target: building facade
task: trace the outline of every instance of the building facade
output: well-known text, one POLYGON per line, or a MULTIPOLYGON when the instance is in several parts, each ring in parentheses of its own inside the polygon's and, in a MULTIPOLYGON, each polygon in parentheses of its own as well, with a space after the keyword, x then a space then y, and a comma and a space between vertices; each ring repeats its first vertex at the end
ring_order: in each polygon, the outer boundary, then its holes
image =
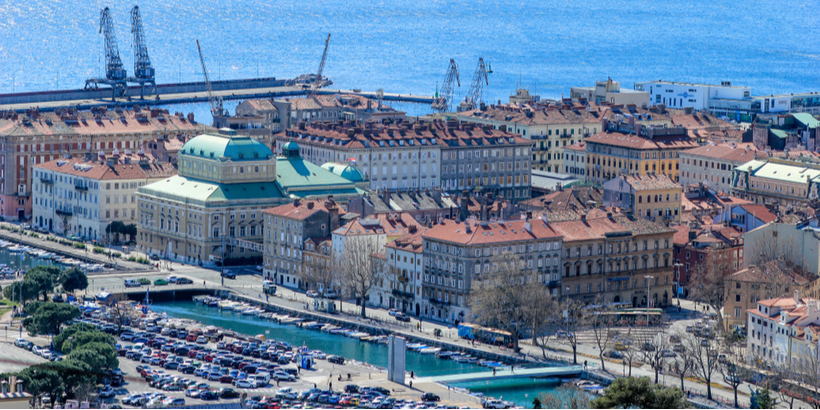
POLYGON ((509 221, 478 221, 471 219, 464 222, 445 220, 431 228, 422 235, 423 243, 422 257, 423 269, 421 297, 417 299, 414 309, 419 312, 419 316, 449 323, 461 322, 471 317, 469 305, 470 290, 483 275, 489 274, 491 269, 496 269, 494 259, 503 255, 520 258, 524 267, 521 272, 522 279, 536 286, 548 286, 557 297, 560 280, 558 271, 561 261, 562 239, 544 220, 536 219, 509 221))
POLYGON ((32 196, 33 202, 33 225, 63 235, 72 235, 91 240, 107 240, 106 229, 111 222, 118 221, 128 225, 136 225, 139 217, 137 212, 136 193, 138 188, 176 174, 176 168, 169 163, 163 163, 144 155, 141 151, 134 156, 127 149, 123 156, 115 149, 113 154, 107 157, 103 154, 94 157, 60 159, 33 166, 34 179, 32 196))
POLYGON ((729 193, 732 189, 733 170, 737 167, 760 156, 765 157, 765 153, 758 153, 754 146, 748 145, 744 148, 739 148, 734 144, 727 144, 721 145, 707 144, 707 145, 684 151, 680 153, 680 181, 681 185, 696 185, 702 183, 716 191, 729 193))
POLYGON ((635 84, 635 90, 648 92, 651 105, 662 105, 672 108, 692 108, 696 110, 709 110, 713 104, 722 100, 739 101, 751 101, 751 87, 734 86, 729 82, 724 82, 719 85, 666 81, 659 80, 635 84))
POLYGON ((622 89, 619 82, 608 79, 604 81, 596 81, 595 87, 572 87, 570 91, 572 100, 583 99, 599 104, 606 103, 613 105, 634 105, 640 107, 645 107, 650 105, 650 96, 648 91, 642 91, 626 89, 622 89))
POLYGON ((673 222, 680 222, 681 214, 682 187, 663 174, 654 175, 650 174, 646 175, 630 174, 618 176, 604 183, 604 206, 609 207, 616 206, 628 212, 632 212, 637 216, 664 223, 673 222))
POLYGON ((563 294, 586 304, 615 303, 631 303, 633 307, 656 307, 667 306, 672 302, 674 277, 673 256, 673 236, 675 231, 662 225, 642 218, 595 209, 587 213, 582 213, 577 219, 552 222, 549 226, 565 239, 558 282, 563 294))
POLYGON ((573 144, 563 149, 562 157, 563 161, 563 173, 570 175, 581 181, 586 181, 586 166, 587 150, 585 141, 579 143, 573 144))
POLYGON ((384 271, 380 285, 372 294, 370 298, 372 304, 380 307, 397 310, 417 317, 421 315, 422 284, 422 277, 424 269, 422 247, 422 234, 428 230, 424 227, 414 225, 409 228, 409 233, 388 243, 384 249, 384 271))
POLYGON ((602 131, 586 139, 587 151, 586 177, 588 181, 595 182, 600 184, 622 174, 664 174, 674 181, 679 183, 679 153, 687 149, 698 147, 697 143, 690 139, 685 128, 660 126, 646 127, 639 123, 612 123, 605 118, 602 122, 602 131))
POLYGON ((167 137, 189 138, 212 129, 194 121, 193 116, 171 115, 165 110, 156 109, 130 110, 119 108, 113 110, 101 109, 91 111, 80 111, 65 109, 47 113, 31 110, 24 114, 10 112, 0 115, 0 149, 0 216, 7 220, 28 220, 32 214, 32 166, 62 158, 68 154, 79 156, 90 154, 96 155, 101 151, 109 156, 115 149, 121 152, 127 149, 138 151, 144 142, 167 137))
POLYGON ((760 204, 805 205, 818 198, 818 183, 820 183, 820 165, 808 162, 804 162, 771 158, 766 160, 751 160, 733 169, 732 194, 744 199, 760 204))

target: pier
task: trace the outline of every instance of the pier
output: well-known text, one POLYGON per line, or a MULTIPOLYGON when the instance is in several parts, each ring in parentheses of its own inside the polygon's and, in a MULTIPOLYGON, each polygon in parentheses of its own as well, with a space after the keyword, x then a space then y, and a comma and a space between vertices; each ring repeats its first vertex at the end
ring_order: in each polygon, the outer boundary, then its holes
MULTIPOLYGON (((60 108, 70 107, 85 110, 97 107, 113 108, 120 106, 137 104, 143 106, 171 105, 175 104, 209 102, 205 82, 186 83, 157 85, 156 95, 146 96, 145 100, 121 98, 111 101, 110 90, 85 90, 81 89, 5 94, 0 94, 0 110, 13 110, 21 113, 30 108, 37 107, 42 111, 53 111, 60 108)), ((272 78, 259 78, 257 79, 233 80, 213 82, 214 96, 227 100, 238 100, 272 98, 301 97, 306 95, 308 91, 303 84, 296 83, 292 80, 287 80, 272 78)), ((395 93, 382 93, 357 90, 325 89, 318 89, 315 94, 333 94, 342 93, 358 95, 375 99, 381 94, 383 101, 392 101, 431 104, 435 97, 395 93)), ((133 92, 138 93, 135 86, 133 92)))
POLYGON ((501 368, 496 369, 496 372, 491 371, 437 376, 418 378, 419 383, 426 382, 447 384, 509 379, 530 378, 544 378, 557 377, 570 378, 579 377, 583 372, 583 366, 576 366, 545 367, 535 368, 521 368, 517 369, 501 368))

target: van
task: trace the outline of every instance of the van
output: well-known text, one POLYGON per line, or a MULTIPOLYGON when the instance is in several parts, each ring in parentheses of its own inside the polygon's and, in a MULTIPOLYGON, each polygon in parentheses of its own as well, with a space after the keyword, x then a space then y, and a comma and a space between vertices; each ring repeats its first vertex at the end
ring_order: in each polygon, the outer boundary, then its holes
POLYGON ((628 346, 623 343, 619 342, 616 342, 614 345, 614 349, 620 351, 622 351, 627 350, 628 346))
POLYGON ((140 287, 141 285, 142 284, 138 281, 134 279, 125 279, 124 281, 124 285, 126 288, 131 287, 140 287))
POLYGON ((270 374, 268 373, 258 373, 253 376, 253 378, 256 382, 257 386, 262 387, 266 386, 270 381, 270 374))

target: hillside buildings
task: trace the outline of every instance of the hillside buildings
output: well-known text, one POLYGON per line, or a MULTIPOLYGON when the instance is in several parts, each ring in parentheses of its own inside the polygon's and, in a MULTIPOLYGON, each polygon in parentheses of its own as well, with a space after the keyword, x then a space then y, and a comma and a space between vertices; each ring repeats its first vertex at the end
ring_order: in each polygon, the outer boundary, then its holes
POLYGON ((127 149, 122 156, 116 148, 110 156, 89 154, 82 158, 66 158, 33 165, 33 225, 63 235, 73 235, 89 240, 102 240, 107 238, 106 229, 111 222, 118 221, 127 225, 136 224, 138 220, 136 194, 138 188, 176 174, 176 168, 170 163, 157 161, 140 151, 134 155, 127 149))
POLYGON ((32 166, 62 158, 67 154, 78 156, 89 154, 97 155, 101 151, 106 155, 112 154, 115 149, 123 152, 126 148, 135 152, 141 148, 144 142, 166 137, 187 139, 213 129, 195 122, 192 114, 187 117, 177 114, 171 115, 166 110, 152 109, 135 110, 118 108, 112 111, 102 108, 94 111, 80 111, 65 109, 47 113, 31 110, 24 114, 9 112, 0 115, 0 170, 0 216, 7 220, 28 220, 32 214, 32 185, 34 181, 32 166))

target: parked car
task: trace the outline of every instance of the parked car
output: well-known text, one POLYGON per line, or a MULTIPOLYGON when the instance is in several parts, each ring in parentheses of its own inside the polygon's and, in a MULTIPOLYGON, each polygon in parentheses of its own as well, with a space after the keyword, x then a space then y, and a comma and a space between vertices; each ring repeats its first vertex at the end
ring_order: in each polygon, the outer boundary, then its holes
POLYGON ((176 284, 180 285, 191 284, 194 282, 191 279, 187 278, 177 278, 176 283, 176 284))
POLYGON ((225 272, 221 273, 221 276, 228 279, 236 279, 236 274, 230 271, 231 270, 226 270, 225 272))
POLYGON ((326 360, 331 363, 337 364, 341 365, 344 364, 344 358, 340 356, 334 356, 328 356, 326 360))
POLYGON ((114 397, 115 393, 115 390, 110 385, 106 385, 100 390, 99 395, 102 398, 107 398, 114 397))
POLYGON ((157 286, 164 286, 169 284, 170 283, 166 280, 161 278, 159 278, 154 281, 154 285, 157 286))
POLYGON ((411 320, 409 316, 401 312, 399 312, 395 314, 395 319, 399 321, 406 322, 410 322, 410 320, 411 320))
POLYGON ((427 402, 436 402, 440 401, 440 397, 439 396, 435 394, 430 392, 426 392, 421 396, 421 400, 427 402))
POLYGON ((219 397, 225 399, 235 398, 239 397, 239 393, 234 390, 235 389, 227 388, 223 388, 219 390, 219 397))

